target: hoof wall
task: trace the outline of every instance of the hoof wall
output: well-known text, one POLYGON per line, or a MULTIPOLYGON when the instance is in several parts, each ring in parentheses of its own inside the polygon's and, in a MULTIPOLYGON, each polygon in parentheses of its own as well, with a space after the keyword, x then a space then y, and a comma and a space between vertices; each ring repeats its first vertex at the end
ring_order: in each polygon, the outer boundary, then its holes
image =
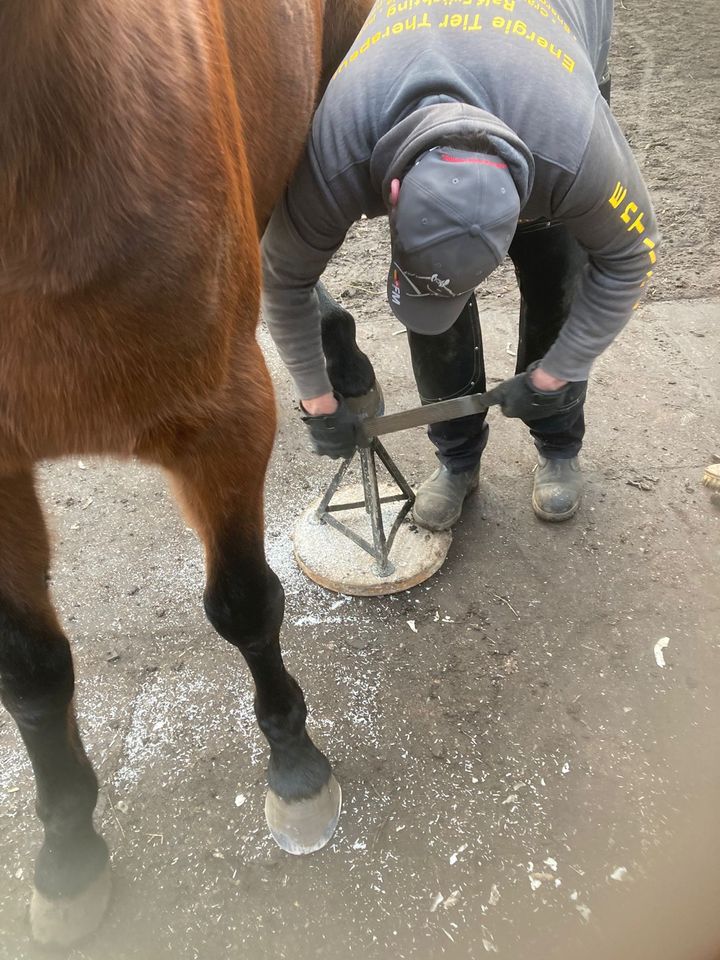
POLYGON ((33 893, 30 909, 30 919, 32 935, 37 943, 47 946, 69 947, 89 937, 99 926, 106 912, 110 897, 111 879, 109 866, 107 864, 94 882, 85 890, 73 898, 48 899, 36 889, 33 893))
POLYGON ((331 838, 337 825, 342 803, 342 790, 333 775, 317 796, 310 799, 294 802, 284 801, 271 790, 266 794, 265 810, 266 818, 271 834, 278 845, 287 852, 294 855, 308 854, 321 849, 331 838))

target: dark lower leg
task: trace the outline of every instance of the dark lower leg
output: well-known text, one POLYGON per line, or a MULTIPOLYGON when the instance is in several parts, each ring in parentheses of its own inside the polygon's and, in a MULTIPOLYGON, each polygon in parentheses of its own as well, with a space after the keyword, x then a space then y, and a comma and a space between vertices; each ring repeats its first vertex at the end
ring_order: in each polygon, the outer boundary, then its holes
POLYGON ((48 598, 45 582, 49 553, 43 520, 34 492, 30 473, 0 480, 0 538, 3 548, 0 563, 0 699, 15 720, 30 757, 36 779, 38 815, 44 825, 45 839, 36 862, 35 886, 47 898, 71 897, 87 888, 108 860, 107 848, 92 826, 92 816, 97 797, 97 782, 79 737, 72 705, 74 677, 69 644, 59 628, 48 598), (8 568, 6 557, 12 557, 12 568, 8 568))
POLYGON ((258 722, 271 747, 269 778, 272 789, 282 798, 295 800, 310 796, 329 780, 330 764, 313 745, 305 731, 306 707, 300 687, 283 664, 279 639, 284 610, 284 595, 279 580, 266 563, 263 538, 263 483, 274 432, 274 406, 269 378, 258 354, 254 407, 246 411, 244 385, 237 384, 237 408, 228 410, 201 434, 196 432, 191 446, 165 452, 157 447, 155 457, 170 471, 180 500, 190 521, 205 543, 207 575, 204 603, 208 618, 220 635, 242 652, 252 674, 256 689, 255 708, 258 722))
POLYGON ((44 841, 35 862, 35 888, 49 900, 72 897, 84 891, 100 873, 109 860, 106 844, 94 829, 92 821, 98 790, 96 777, 86 756, 78 733, 71 703, 63 703, 63 698, 38 699, 31 705, 26 702, 20 707, 12 695, 3 695, 3 702, 15 719, 31 760, 37 784, 37 813, 44 826, 44 841))
MULTIPOLYGON (((569 459, 577 456, 582 447, 585 430, 584 401, 579 408, 568 415, 553 417, 538 421, 534 421, 528 425, 536 447, 539 453, 548 459, 569 459)), ((586 383, 573 384, 573 393, 586 390, 586 383)))
POLYGON ((310 740, 305 727, 307 712, 302 691, 283 663, 279 640, 284 608, 284 593, 277 577, 265 562, 262 541, 243 540, 241 535, 230 536, 228 531, 212 554, 205 597, 206 614, 218 633, 240 650, 249 666, 256 688, 255 710, 259 725, 270 745, 271 753, 268 774, 269 787, 284 800, 293 801, 313 797, 327 782, 331 773, 330 764, 310 740))
MULTIPOLYGON (((431 336, 408 332, 408 337, 414 374, 422 404, 483 392, 486 387, 482 341, 476 299, 473 295, 453 326, 443 334, 431 336)), ((463 472, 473 469, 479 462, 488 440, 488 427, 485 421, 486 413, 431 425, 428 429, 428 436, 436 448, 436 453, 441 462, 453 472, 463 472)))
POLYGON ((328 375, 335 391, 345 397, 358 397, 367 394, 372 388, 375 381, 375 373, 369 358, 359 348, 356 341, 356 327, 354 319, 351 314, 334 301, 322 283, 317 283, 316 290, 321 312, 323 350, 325 354, 328 375))
MULTIPOLYGON (((533 362, 542 358, 554 342, 567 318, 578 280, 586 262, 586 256, 564 225, 553 223, 539 223, 518 230, 509 251, 514 263, 521 294, 520 322, 516 372, 522 372, 533 362)), ((582 445, 585 430, 584 403, 568 414, 534 421, 528 425, 538 450, 542 455, 552 459, 570 458, 577 455, 582 445)), ((573 390, 578 394, 585 393, 586 383, 573 384, 573 390)))

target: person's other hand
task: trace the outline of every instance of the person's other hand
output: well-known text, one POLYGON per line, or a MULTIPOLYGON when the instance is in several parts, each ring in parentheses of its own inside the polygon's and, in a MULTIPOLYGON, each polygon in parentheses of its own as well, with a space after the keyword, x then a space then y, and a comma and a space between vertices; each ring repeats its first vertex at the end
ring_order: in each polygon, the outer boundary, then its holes
POLYGON ((505 416, 530 421, 542 419, 558 414, 568 413, 582 403, 586 390, 586 382, 575 383, 559 380, 541 369, 538 361, 530 366, 528 370, 504 381, 487 393, 489 404, 499 404, 505 416))
POLYGON ((567 385, 568 381, 557 378, 543 370, 540 366, 533 366, 529 372, 530 379, 534 387, 540 391, 546 392, 559 390, 563 388, 567 385))

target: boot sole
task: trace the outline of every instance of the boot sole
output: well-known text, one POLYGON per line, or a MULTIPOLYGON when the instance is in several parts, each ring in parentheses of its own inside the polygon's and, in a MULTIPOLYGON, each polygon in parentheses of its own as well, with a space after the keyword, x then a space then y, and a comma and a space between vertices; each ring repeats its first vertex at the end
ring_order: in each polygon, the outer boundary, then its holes
POLYGON ((429 521, 424 520, 416 514, 413 509, 412 516, 415 523, 420 527, 431 532, 443 532, 452 528, 459 520, 462 514, 462 507, 457 515, 449 520, 442 524, 433 523, 429 521))
POLYGON ((546 522, 561 522, 569 519, 575 515, 579 508, 580 504, 579 500, 570 510, 560 514, 545 512, 538 504, 533 494, 532 501, 532 507, 534 512, 537 517, 546 522))

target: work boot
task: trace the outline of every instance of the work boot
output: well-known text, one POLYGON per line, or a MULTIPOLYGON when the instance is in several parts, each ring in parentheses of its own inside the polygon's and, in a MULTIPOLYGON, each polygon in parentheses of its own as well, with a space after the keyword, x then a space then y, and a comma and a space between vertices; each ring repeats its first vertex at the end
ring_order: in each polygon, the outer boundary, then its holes
POLYGON ((562 521, 570 518, 577 512, 581 497, 582 477, 577 457, 562 459, 548 459, 538 454, 538 463, 535 473, 532 500, 533 510, 538 517, 546 521, 562 521))
POLYGON ((428 479, 421 484, 417 491, 413 509, 413 516, 416 524, 432 531, 440 531, 449 529, 459 520, 465 499, 478 484, 479 465, 468 472, 452 473, 445 465, 441 465, 428 479))

